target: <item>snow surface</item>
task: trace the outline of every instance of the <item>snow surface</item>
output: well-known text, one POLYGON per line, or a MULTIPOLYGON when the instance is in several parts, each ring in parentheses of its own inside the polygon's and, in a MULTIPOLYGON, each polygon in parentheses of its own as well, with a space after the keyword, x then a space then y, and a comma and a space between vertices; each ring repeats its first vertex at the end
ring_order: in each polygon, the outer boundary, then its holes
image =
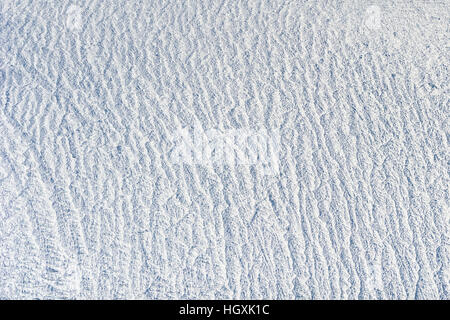
POLYGON ((159 298, 251 299, 450 299, 449 184, 449 83, 448 70, 450 9, 448 0, 311 1, 291 0, 25 1, 0 0, 0 299, 36 298, 45 299, 152 299, 159 298), (200 131, 199 140, 193 138, 194 130, 200 131), (219 149, 222 143, 231 149, 219 149))

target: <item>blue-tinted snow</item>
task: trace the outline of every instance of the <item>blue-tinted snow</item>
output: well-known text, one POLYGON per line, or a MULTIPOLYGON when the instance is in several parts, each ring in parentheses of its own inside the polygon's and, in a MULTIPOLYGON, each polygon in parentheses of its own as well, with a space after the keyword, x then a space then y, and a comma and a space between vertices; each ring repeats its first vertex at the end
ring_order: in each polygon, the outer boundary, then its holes
POLYGON ((0 299, 32 298, 51 299, 173 298, 362 299, 449 299, 449 108, 448 45, 449 1, 362 1, 212 0, 118 1, 1 1, 0 29, 0 299), (211 152, 217 157, 218 145, 231 136, 258 135, 263 140, 242 140, 249 153, 220 155, 241 160, 229 163, 202 158, 188 159, 191 149, 179 149, 178 141, 189 144, 194 130, 201 130, 202 155, 211 152), (242 158, 265 147, 274 151, 246 162, 242 158), (179 133, 187 133, 187 143, 179 133))

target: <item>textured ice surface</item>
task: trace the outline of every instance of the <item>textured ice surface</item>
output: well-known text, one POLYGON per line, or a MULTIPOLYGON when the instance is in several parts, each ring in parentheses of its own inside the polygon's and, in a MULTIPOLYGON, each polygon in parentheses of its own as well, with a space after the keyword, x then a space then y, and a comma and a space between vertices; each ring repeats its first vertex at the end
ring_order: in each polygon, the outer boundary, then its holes
POLYGON ((0 298, 142 298, 245 298, 302 299, 432 298, 449 299, 449 79, 448 74, 449 4, 447 0, 312 1, 286 0, 30 1, 0 0, 0 298), (264 172, 264 155, 252 163, 240 162, 183 161, 183 154, 174 160, 170 157, 184 129, 190 134, 196 129, 224 136, 263 132, 278 142, 275 157, 276 170, 264 172))

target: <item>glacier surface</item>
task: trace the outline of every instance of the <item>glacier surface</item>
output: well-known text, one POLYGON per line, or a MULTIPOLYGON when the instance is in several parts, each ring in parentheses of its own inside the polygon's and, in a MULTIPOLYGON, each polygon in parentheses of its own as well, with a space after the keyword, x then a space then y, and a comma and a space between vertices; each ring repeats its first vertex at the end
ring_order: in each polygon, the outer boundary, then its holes
POLYGON ((0 0, 0 299, 450 299, 449 181, 449 1, 355 0, 197 0, 25 1, 0 0))

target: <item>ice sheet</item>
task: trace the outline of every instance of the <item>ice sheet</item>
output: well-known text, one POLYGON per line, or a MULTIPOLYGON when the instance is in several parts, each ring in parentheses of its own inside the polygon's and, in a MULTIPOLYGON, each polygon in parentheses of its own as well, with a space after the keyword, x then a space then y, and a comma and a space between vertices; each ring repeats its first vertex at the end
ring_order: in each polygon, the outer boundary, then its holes
POLYGON ((448 75, 449 1, 325 1, 276 0, 40 1, 0 0, 0 298, 95 299, 449 299, 449 79, 448 75))

